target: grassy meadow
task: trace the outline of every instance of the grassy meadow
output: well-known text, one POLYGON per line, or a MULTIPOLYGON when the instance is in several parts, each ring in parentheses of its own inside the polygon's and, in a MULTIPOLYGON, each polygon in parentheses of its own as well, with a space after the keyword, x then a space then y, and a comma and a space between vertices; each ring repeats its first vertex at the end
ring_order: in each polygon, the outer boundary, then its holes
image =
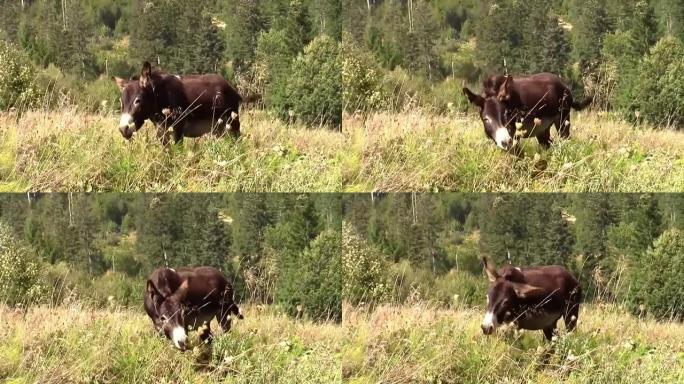
POLYGON ((343 126, 350 142, 351 152, 357 157, 343 169, 343 182, 348 191, 404 191, 539 192, 574 192, 613 191, 617 192, 676 191, 684 190, 684 132, 631 125, 604 113, 573 112, 571 140, 559 140, 553 127, 554 144, 548 151, 542 150, 535 139, 521 140, 523 152, 519 158, 497 148, 485 135, 483 126, 475 111, 466 116, 458 115, 435 114, 426 110, 417 109, 399 113, 377 113, 366 116, 356 115, 344 116, 343 126))
POLYGON ((580 314, 577 333, 566 333, 561 320, 559 336, 551 343, 545 342, 541 331, 516 332, 511 328, 500 330, 493 336, 484 336, 479 328, 485 310, 469 309, 440 309, 420 301, 414 305, 395 306, 389 305, 377 307, 373 310, 355 308, 348 305, 344 306, 344 325, 348 332, 343 354, 343 375, 349 383, 590 383, 684 383, 684 324, 635 318, 612 306, 584 305, 580 314))
POLYGON ((312 129, 299 124, 287 125, 261 111, 245 110, 241 114, 242 136, 237 142, 229 138, 216 138, 209 136, 198 139, 185 139, 183 145, 174 145, 164 148, 156 137, 156 129, 148 122, 129 143, 118 133, 116 116, 86 114, 70 107, 56 112, 29 111, 19 117, 15 114, 0 113, 0 191, 127 191, 169 192, 178 191, 266 191, 281 192, 338 191, 342 188, 340 165, 348 154, 342 149, 344 142, 342 134, 325 128, 312 129))
POLYGON ((0 382, 13 384, 28 383, 216 383, 341 383, 340 358, 343 329, 339 325, 292 319, 271 311, 268 307, 244 306, 245 319, 234 321, 232 330, 225 335, 215 323, 217 336, 212 349, 199 345, 197 335, 191 332, 190 338, 196 345, 195 349, 182 352, 174 349, 170 341, 157 335, 146 315, 140 311, 117 309, 109 310, 94 310, 73 305, 56 308, 40 307, 22 311, 0 307, 0 378, 0 382))
POLYGON ((557 140, 549 151, 542 150, 534 139, 524 140, 520 157, 497 149, 485 135, 481 123, 473 113, 468 116, 436 114, 419 109, 404 113, 378 113, 368 116, 345 116, 343 124, 343 134, 325 129, 311 129, 299 124, 287 125, 261 111, 243 112, 243 136, 236 142, 229 138, 186 139, 183 145, 160 146, 155 129, 148 122, 130 143, 120 137, 115 116, 84 114, 73 108, 57 112, 27 112, 20 117, 9 113, 0 114, 0 191, 138 191, 161 192, 186 191, 358 192, 365 191, 496 191, 581 192, 604 191, 629 192, 659 192, 684 190, 684 133, 629 124, 603 113, 574 113, 571 140, 557 140))

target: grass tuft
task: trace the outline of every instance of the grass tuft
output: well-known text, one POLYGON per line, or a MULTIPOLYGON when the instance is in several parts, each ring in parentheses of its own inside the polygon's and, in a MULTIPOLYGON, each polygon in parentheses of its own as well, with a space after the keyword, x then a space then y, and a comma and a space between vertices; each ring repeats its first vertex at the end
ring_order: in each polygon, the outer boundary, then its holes
POLYGON ((584 305, 579 317, 578 330, 568 334, 561 324, 558 337, 551 343, 545 341, 541 331, 529 331, 499 330, 495 336, 484 336, 479 328, 485 310, 469 309, 442 309, 422 302, 410 306, 381 306, 371 311, 344 305, 344 325, 348 332, 343 354, 343 375, 349 383, 555 383, 665 383, 684 382, 684 326, 680 323, 665 323, 631 317, 615 306, 584 305))
POLYGON ((312 129, 299 125, 288 126, 260 111, 245 111, 241 116, 244 135, 236 142, 230 138, 203 137, 199 139, 186 139, 182 145, 161 146, 154 127, 148 122, 130 143, 124 140, 116 129, 117 123, 115 116, 86 114, 75 110, 65 109, 57 112, 28 111, 19 118, 14 114, 0 113, 0 190, 7 191, 33 190, 48 191, 149 191, 162 192, 185 191, 271 191, 275 192, 338 191, 342 188, 340 166, 344 156, 342 134, 325 129, 312 129))
MULTIPOLYGON (((75 306, 53 308, 41 307, 29 309, 26 313, 0 306, 0 323, 4 324, 0 331, 0 381, 14 383, 112 383, 116 382, 137 383, 293 383, 341 383, 340 371, 342 327, 331 323, 315 323, 292 319, 262 307, 244 306, 245 320, 235 321, 229 333, 216 332, 213 349, 199 343, 196 333, 189 334, 197 348, 182 353, 172 347, 171 342, 156 334, 149 319, 144 314, 128 310, 109 311, 84 309, 75 306)), ((220 329, 214 320, 213 329, 220 329)))
POLYGON ((684 189, 684 133, 634 126, 605 114, 588 113, 573 113, 571 140, 561 140, 554 134, 554 144, 549 151, 542 150, 534 138, 523 140, 523 156, 519 158, 498 149, 485 135, 481 121, 472 114, 468 117, 440 115, 421 110, 413 110, 410 114, 378 113, 365 117, 357 115, 344 117, 344 129, 350 140, 351 152, 357 156, 343 177, 346 189, 352 191, 421 191, 520 192, 524 191, 589 192, 680 191, 684 189))

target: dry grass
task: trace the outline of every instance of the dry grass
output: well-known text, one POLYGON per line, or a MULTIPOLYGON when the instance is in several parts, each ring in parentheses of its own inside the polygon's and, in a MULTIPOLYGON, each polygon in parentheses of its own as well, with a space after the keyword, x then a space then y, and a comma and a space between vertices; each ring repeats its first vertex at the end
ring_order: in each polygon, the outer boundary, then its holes
POLYGON ((183 145, 163 148, 156 137, 156 130, 148 123, 132 142, 125 141, 118 132, 116 117, 81 113, 77 110, 64 109, 58 112, 29 111, 20 117, 6 113, 0 115, 0 190, 9 191, 223 191, 338 191, 342 189, 340 167, 344 143, 343 134, 325 129, 311 129, 300 125, 288 126, 260 111, 244 111, 242 115, 243 136, 237 143, 228 138, 219 139, 209 136, 198 139, 186 139, 183 145))
POLYGON ((343 124, 353 152, 358 157, 351 168, 345 170, 343 181, 347 190, 358 191, 372 190, 393 192, 404 191, 470 191, 474 192, 495 191, 557 191, 562 192, 617 191, 625 192, 646 191, 684 191, 684 133, 634 126, 605 114, 588 113, 574 113, 572 138, 568 140, 555 139, 554 145, 547 151, 542 150, 534 139, 524 141, 524 157, 520 159, 496 148, 486 136, 481 123, 473 113, 469 117, 437 115, 421 110, 415 110, 405 114, 377 113, 366 117, 356 116, 345 116, 343 124))
POLYGON ((210 383, 214 382, 235 383, 322 383, 341 382, 340 367, 340 346, 343 338, 342 327, 329 323, 318 324, 305 321, 296 321, 261 307, 245 307, 245 320, 235 322, 232 331, 226 334, 218 333, 213 350, 201 346, 192 351, 182 353, 174 349, 169 341, 155 335, 149 320, 143 313, 126 310, 91 310, 73 306, 68 308, 34 308, 22 313, 4 307, 0 308, 0 380, 7 383, 189 383, 210 383))
POLYGON ((562 328, 558 338, 552 343, 545 342, 540 331, 516 332, 510 329, 498 332, 496 336, 483 336, 479 327, 484 310, 468 309, 439 309, 423 303, 412 306, 381 306, 372 311, 344 306, 344 325, 348 332, 348 342, 344 344, 343 373, 349 383, 559 383, 665 383, 684 382, 684 325, 679 323, 659 322, 649 319, 637 319, 612 306, 585 305, 580 313, 578 331, 568 334, 562 328))

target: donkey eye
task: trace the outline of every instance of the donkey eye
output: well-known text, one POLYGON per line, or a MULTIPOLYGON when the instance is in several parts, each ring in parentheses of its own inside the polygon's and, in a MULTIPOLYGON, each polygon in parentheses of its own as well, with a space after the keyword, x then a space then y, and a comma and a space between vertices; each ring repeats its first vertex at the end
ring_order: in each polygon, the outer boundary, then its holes
POLYGON ((165 321, 164 322, 168 320, 167 316, 163 315, 160 317, 161 321, 165 321))
POLYGON ((139 98, 137 98, 134 100, 134 104, 139 105, 141 103, 141 99, 139 98))

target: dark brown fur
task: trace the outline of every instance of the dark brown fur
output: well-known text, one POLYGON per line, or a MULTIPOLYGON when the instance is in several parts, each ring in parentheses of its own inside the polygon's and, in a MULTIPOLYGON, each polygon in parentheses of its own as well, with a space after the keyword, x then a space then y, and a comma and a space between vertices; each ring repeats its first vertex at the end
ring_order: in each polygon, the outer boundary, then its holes
MULTIPOLYGON (((581 298, 581 289, 578 281, 563 266, 550 266, 518 268, 506 266, 498 270, 484 257, 485 270, 491 282, 487 295, 488 299, 487 312, 493 313, 496 318, 496 323, 500 324, 512 322, 522 329, 543 330, 545 337, 550 341, 556 328, 557 320, 562 317, 568 330, 573 330, 576 326, 581 298)), ((486 327, 483 323, 483 333, 488 334, 495 332, 495 327, 486 327)))
MULTIPOLYGON (((159 268, 153 271, 148 278, 144 299, 145 310, 153 322, 156 330, 164 333, 170 340, 172 330, 179 326, 184 328, 187 333, 189 326, 196 330, 200 325, 207 324, 199 338, 210 343, 212 335, 208 324, 212 318, 216 318, 224 331, 229 331, 231 324, 231 315, 235 315, 241 319, 242 315, 233 298, 233 287, 219 271, 211 267, 198 267, 196 268, 159 268)), ((179 347, 184 350, 185 345, 179 347)))
POLYGON ((130 139, 146 120, 151 120, 158 127, 158 135, 163 144, 168 143, 171 130, 176 143, 186 137, 197 137, 210 132, 217 136, 222 136, 227 128, 231 136, 238 137, 240 133, 239 108, 242 99, 238 92, 220 75, 215 74, 175 76, 161 71, 152 70, 150 63, 145 62, 139 78, 133 78, 127 81, 119 78, 114 78, 121 91, 121 114, 130 114, 133 118, 134 127, 127 125, 118 127, 125 139, 130 139))
POLYGON ((524 131, 521 137, 536 137, 542 146, 546 148, 551 144, 550 126, 555 125, 561 137, 566 138, 570 137, 570 109, 581 110, 587 107, 592 101, 591 97, 579 103, 574 102, 570 88, 556 75, 548 73, 541 73, 523 77, 518 77, 499 75, 491 76, 483 81, 483 96, 476 95, 466 88, 463 89, 470 102, 480 107, 482 119, 486 116, 495 121, 490 121, 491 128, 485 121, 485 130, 488 135, 493 138, 493 129, 502 126, 508 128, 512 138, 517 130, 515 123, 521 123, 524 131))

